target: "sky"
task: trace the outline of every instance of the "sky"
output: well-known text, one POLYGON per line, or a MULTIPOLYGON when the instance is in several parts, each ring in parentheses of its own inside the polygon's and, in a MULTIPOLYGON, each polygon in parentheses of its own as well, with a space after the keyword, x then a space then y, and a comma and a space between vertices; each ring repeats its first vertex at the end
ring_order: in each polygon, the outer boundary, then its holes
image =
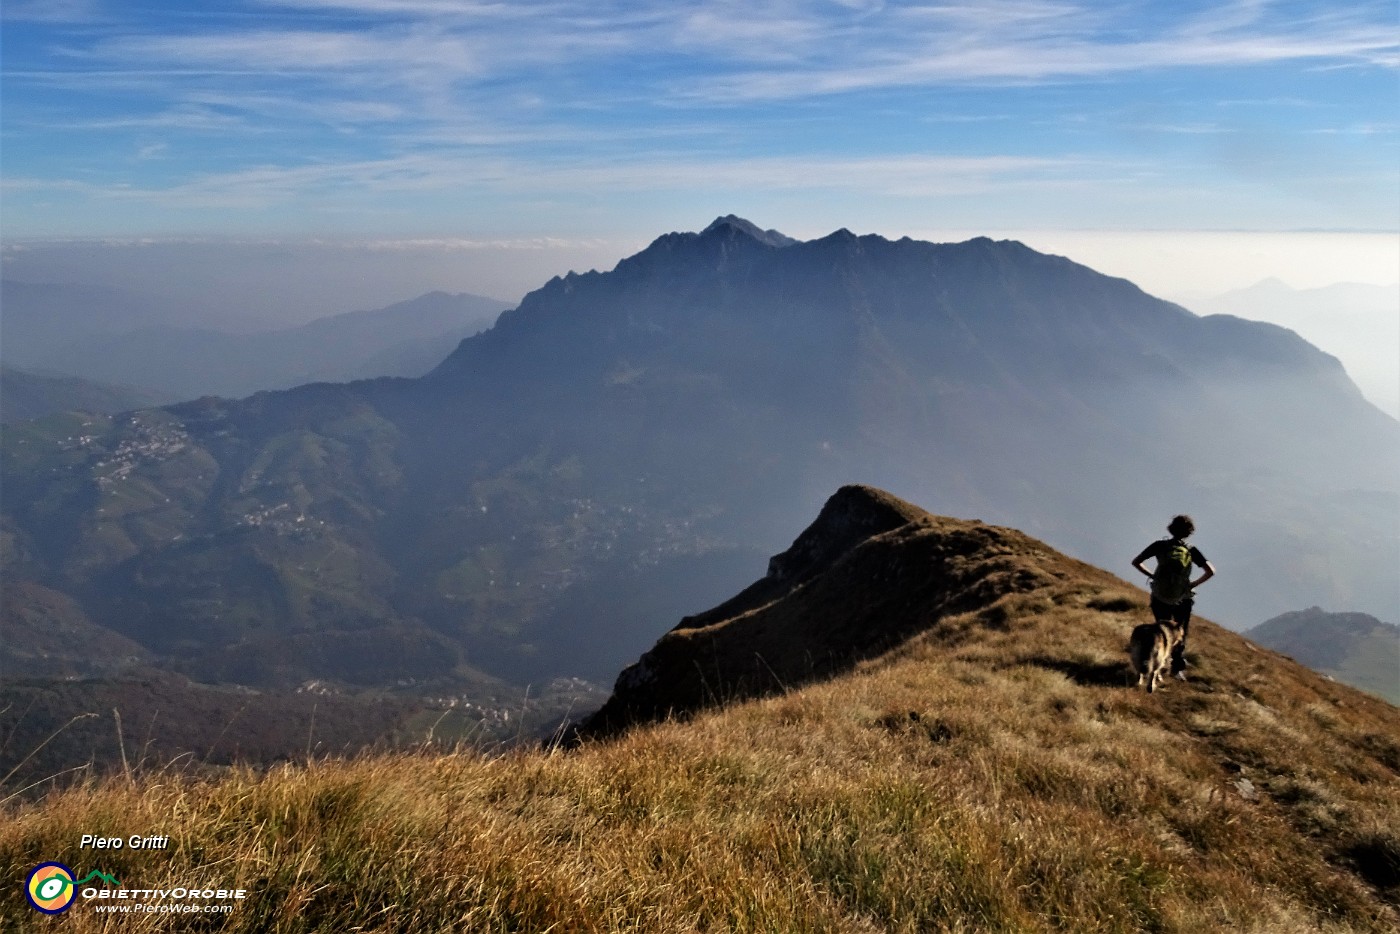
POLYGON ((628 237, 694 225, 727 209, 807 232, 865 229, 1395 230, 1400 226, 1399 25, 1394 2, 1180 2, 1000 0, 901 3, 872 0, 510 0, 237 0, 207 5, 175 0, 11 0, 3 6, 3 165, 6 238, 212 235, 531 238, 628 237))
POLYGON ((238 263, 279 250, 306 262, 293 295, 358 288, 362 308, 405 283, 387 302, 446 285, 512 300, 568 268, 606 268, 667 230, 696 230, 730 212, 805 239, 838 229, 929 239, 1008 236, 1138 282, 1158 295, 1221 292, 1274 276, 1299 289, 1343 281, 1400 282, 1400 32, 1394 0, 1183 0, 948 0, 936 3, 865 0, 331 0, 7 0, 0 10, 0 232, 7 276, 68 250, 70 275, 121 264, 138 248, 151 257, 210 255, 233 289, 261 273, 238 263))

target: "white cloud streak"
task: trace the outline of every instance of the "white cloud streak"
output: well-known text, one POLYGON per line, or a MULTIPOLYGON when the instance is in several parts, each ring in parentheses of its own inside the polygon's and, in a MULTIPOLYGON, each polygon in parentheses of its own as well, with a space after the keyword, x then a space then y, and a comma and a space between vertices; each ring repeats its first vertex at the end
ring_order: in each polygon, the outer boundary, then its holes
POLYGON ((465 38, 425 29, 403 31, 362 33, 349 31, 275 30, 242 31, 229 34, 133 36, 101 42, 92 52, 100 59, 137 62, 165 62, 180 68, 205 68, 251 72, 265 71, 283 75, 325 72, 358 72, 366 69, 417 76, 425 72, 445 72, 455 75, 475 72, 473 44, 465 38))
POLYGON ((678 54, 695 58, 696 77, 674 81, 676 93, 745 99, 801 97, 864 89, 922 84, 1065 80, 1155 69, 1236 66, 1306 60, 1392 65, 1400 47, 1391 14, 1364 6, 1301 17, 1270 15, 1271 4, 1244 0, 1142 35, 1144 27, 1111 21, 1101 8, 1048 0, 1003 0, 977 4, 853 5, 791 0, 762 4, 723 0, 686 4, 651 2, 458 3, 447 0, 291 0, 266 6, 373 16, 373 25, 322 29, 227 29, 175 34, 127 34, 74 52, 103 63, 291 75, 371 73, 378 80, 416 85, 426 72, 453 78, 494 78, 535 67, 568 68, 678 54))
MULTIPOLYGON (((205 8, 155 23, 113 4, 101 28, 51 29, 42 53, 6 69, 8 85, 71 92, 71 100, 125 101, 115 108, 8 111, 7 128, 131 135, 126 149, 158 157, 165 180, 121 183, 108 162, 53 170, 66 177, 45 181, 43 167, 12 168, 5 191, 53 192, 190 209, 254 210, 334 193, 351 200, 389 193, 461 190, 503 192, 817 190, 943 196, 1067 187, 1142 175, 1128 159, 1080 158, 1062 135, 1051 157, 998 155, 988 146, 971 156, 936 155, 928 136, 866 142, 853 134, 829 155, 808 155, 749 157, 767 148, 757 136, 834 100, 888 91, 1019 87, 1119 80, 1173 72, 1211 74, 1260 66, 1394 68, 1400 65, 1400 44, 1390 3, 1303 4, 1248 0, 1209 4, 1194 14, 1140 0, 1115 5, 1076 0, 954 0, 898 3, 879 0, 512 0, 252 0, 240 6, 205 8), (178 143, 236 132, 247 150, 190 147, 178 143)), ((1118 132, 1210 137, 1226 131, 1198 113, 1122 113, 1118 132)), ((103 12, 81 0, 7 4, 4 17, 92 18, 103 12)), ((1000 122, 1007 117, 962 111, 920 118, 920 104, 904 104, 903 127, 1000 122)), ((1014 115, 1039 131, 1065 114, 1014 115)), ((1349 116, 1349 127, 1381 126, 1387 114, 1349 116)))
MULTIPOLYGON (((196 104, 194 93, 237 81, 244 99, 295 98, 307 103, 299 117, 334 126, 399 119, 461 124, 464 116, 494 112, 496 123, 528 121, 529 113, 510 108, 510 91, 556 107, 694 106, 799 100, 870 91, 924 87, 1059 83, 1161 70, 1242 67, 1284 62, 1394 66, 1400 49, 1391 14, 1365 5, 1303 17, 1277 14, 1267 2, 1244 0, 1212 7, 1208 13, 1150 29, 1129 20, 1118 21, 1104 8, 1058 0, 921 3, 707 0, 695 3, 558 0, 506 3, 441 0, 259 0, 262 10, 324 14, 324 21, 299 21, 294 28, 245 28, 241 19, 200 23, 200 29, 155 32, 136 28, 62 46, 55 61, 66 67, 10 70, 9 78, 96 93, 124 86, 166 99, 168 114, 196 104)), ((248 116, 270 115, 254 105, 248 116)))
POLYGON ((290 202, 309 193, 417 193, 471 189, 525 193, 541 191, 611 193, 709 190, 720 193, 753 189, 800 191, 867 191, 911 197, 973 194, 1016 187, 1095 185, 1112 176, 1130 177, 1137 167, 1108 165, 1090 160, 995 157, 982 158, 922 156, 870 158, 806 157, 735 159, 692 158, 596 164, 525 164, 504 159, 466 160, 434 155, 420 155, 381 160, 288 167, 266 166, 209 175, 163 188, 10 178, 2 183, 9 191, 80 191, 101 199, 143 202, 182 209, 235 208, 255 210, 290 202))
POLYGON ((1204 69, 1281 63, 1394 65, 1400 43, 1385 9, 1361 6, 1303 17, 1274 14, 1269 3, 1245 0, 1213 7, 1209 13, 1153 28, 1114 19, 1106 9, 1062 0, 1016 0, 905 4, 866 2, 704 0, 694 3, 558 0, 506 3, 427 0, 260 0, 262 9, 325 14, 325 21, 247 29, 240 18, 181 32, 131 30, 64 46, 55 61, 67 67, 9 71, 9 78, 94 93, 123 87, 165 99, 164 120, 177 113, 196 123, 200 95, 237 84, 250 126, 260 118, 318 121, 332 127, 397 120, 424 121, 440 128, 489 121, 498 130, 532 120, 526 101, 558 109, 573 104, 579 112, 632 106, 677 108, 800 100, 863 92, 924 87, 1059 83, 1173 69, 1204 69), (337 17, 370 17, 354 24, 337 17))
POLYGON ((1224 6, 1212 17, 1199 18, 1146 35, 1113 28, 1101 12, 1081 7, 1029 0, 979 6, 933 5, 895 13, 881 34, 861 30, 860 51, 854 55, 817 55, 800 67, 739 71, 702 80, 688 92, 715 100, 789 99, 859 91, 922 86, 1059 82, 1163 70, 1244 67, 1285 62, 1334 61, 1393 67, 1400 38, 1387 20, 1329 15, 1295 21, 1263 22, 1263 5, 1250 2, 1224 6))
POLYGON ((0 11, 0 19, 11 22, 61 23, 87 23, 101 19, 101 12, 97 0, 9 0, 0 11))

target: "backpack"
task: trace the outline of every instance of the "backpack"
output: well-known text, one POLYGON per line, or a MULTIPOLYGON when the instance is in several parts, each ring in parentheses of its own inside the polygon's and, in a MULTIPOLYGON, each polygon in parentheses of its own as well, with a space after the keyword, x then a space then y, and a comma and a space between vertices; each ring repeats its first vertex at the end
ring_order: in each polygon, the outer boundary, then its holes
POLYGON ((1175 604, 1190 595, 1190 576, 1192 559, 1190 547, 1182 540, 1174 539, 1167 542, 1157 555, 1157 564, 1153 575, 1152 594, 1164 603, 1175 604))

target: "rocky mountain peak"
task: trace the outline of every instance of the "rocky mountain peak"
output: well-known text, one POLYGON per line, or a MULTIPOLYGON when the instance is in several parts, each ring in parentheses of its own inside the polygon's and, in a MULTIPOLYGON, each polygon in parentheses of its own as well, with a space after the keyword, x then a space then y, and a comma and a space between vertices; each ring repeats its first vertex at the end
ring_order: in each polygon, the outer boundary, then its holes
POLYGON ((813 577, 864 540, 921 519, 931 518, 927 512, 884 491, 864 485, 849 485, 841 488, 826 502, 815 521, 797 538, 789 549, 770 560, 767 578, 775 582, 795 584, 813 577))
POLYGON ((729 214, 715 219, 711 224, 702 231, 701 236, 720 234, 732 235, 737 234, 744 235, 767 245, 780 248, 794 245, 801 242, 774 229, 764 230, 748 220, 729 214))
POLYGON ((685 618, 621 675, 607 704, 579 728, 580 735, 604 735, 637 723, 691 712, 715 704, 765 694, 838 674, 960 614, 986 614, 993 624, 1002 618, 992 605, 1007 597, 1026 593, 1055 580, 1066 558, 1015 530, 930 514, 884 491, 865 486, 845 486, 832 495, 816 519, 787 550, 771 559, 768 574, 733 598, 703 614, 685 618))

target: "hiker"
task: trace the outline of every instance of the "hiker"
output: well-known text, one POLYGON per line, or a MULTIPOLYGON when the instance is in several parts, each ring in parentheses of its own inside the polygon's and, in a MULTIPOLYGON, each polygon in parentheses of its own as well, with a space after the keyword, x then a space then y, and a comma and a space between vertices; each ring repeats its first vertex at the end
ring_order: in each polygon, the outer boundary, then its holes
POLYGON ((1182 639, 1172 650, 1171 675, 1185 682, 1185 644, 1194 601, 1194 589, 1215 576, 1214 568, 1199 550, 1185 541, 1196 531, 1194 521, 1187 515, 1176 515, 1167 526, 1170 538, 1153 542, 1131 561, 1133 566, 1151 580, 1151 609, 1154 620, 1176 622, 1182 626, 1182 639), (1156 558, 1155 571, 1148 571, 1142 563, 1149 557, 1156 558), (1196 581, 1189 580, 1193 564, 1204 572, 1196 581))

